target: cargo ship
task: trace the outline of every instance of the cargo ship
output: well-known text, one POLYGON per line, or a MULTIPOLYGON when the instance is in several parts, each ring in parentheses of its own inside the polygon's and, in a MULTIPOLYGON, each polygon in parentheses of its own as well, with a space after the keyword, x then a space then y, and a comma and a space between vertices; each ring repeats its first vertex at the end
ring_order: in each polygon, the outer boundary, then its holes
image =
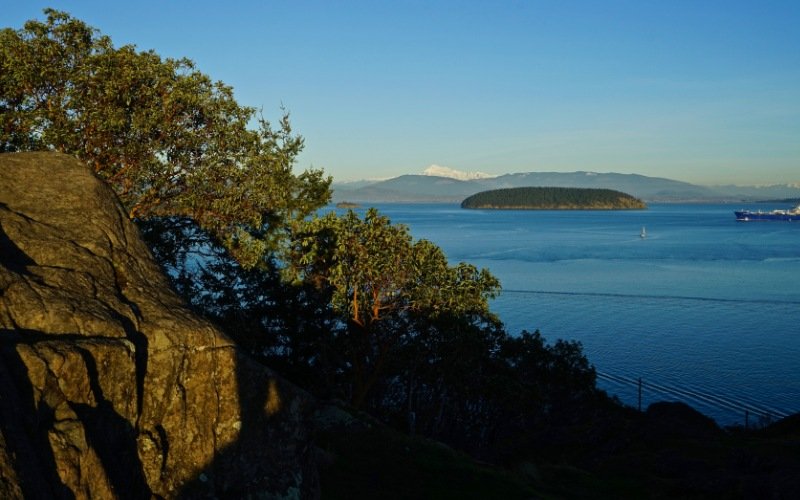
POLYGON ((800 205, 799 205, 791 209, 785 210, 779 209, 768 211, 753 211, 747 210, 735 211, 736 221, 800 221, 800 205))

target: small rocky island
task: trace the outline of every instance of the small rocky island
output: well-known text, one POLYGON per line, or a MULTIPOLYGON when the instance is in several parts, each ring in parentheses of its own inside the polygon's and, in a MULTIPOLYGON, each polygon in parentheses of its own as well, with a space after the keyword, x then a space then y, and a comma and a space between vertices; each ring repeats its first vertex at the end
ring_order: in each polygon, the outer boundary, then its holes
POLYGON ((646 204, 637 198, 625 193, 609 189, 569 188, 563 187, 522 187, 484 191, 468 197, 461 204, 461 208, 474 209, 538 210, 620 210, 643 209, 647 208, 646 204))
POLYGON ((343 201, 336 204, 336 208, 343 209, 354 209, 361 208, 361 205, 357 203, 345 201, 343 201))

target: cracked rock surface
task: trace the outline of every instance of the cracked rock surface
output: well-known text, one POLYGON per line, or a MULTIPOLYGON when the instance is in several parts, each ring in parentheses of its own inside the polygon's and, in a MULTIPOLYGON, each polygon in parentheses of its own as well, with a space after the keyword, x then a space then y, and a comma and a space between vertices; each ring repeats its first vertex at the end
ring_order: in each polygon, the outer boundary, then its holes
POLYGON ((152 498, 244 496, 305 498, 319 496, 308 421, 314 408, 312 398, 249 358, 211 324, 191 314, 172 291, 111 189, 73 158, 55 153, 12 153, 0 155, 0 498, 152 498))

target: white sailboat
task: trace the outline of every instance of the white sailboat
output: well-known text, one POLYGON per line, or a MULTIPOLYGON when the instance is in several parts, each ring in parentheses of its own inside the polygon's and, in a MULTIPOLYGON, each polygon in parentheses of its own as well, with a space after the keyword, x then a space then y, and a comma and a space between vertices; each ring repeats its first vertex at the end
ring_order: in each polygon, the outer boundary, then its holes
POLYGON ((643 239, 645 239, 647 236, 646 232, 646 228, 643 226, 641 229, 640 237, 643 239))

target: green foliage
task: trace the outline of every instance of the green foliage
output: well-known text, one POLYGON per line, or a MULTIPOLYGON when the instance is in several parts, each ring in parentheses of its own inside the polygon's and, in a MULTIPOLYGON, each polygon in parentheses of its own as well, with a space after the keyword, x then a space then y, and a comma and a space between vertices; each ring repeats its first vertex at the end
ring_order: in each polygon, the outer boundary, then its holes
POLYGON ((639 209, 646 208, 645 204, 636 198, 622 192, 606 189, 571 188, 555 187, 522 187, 518 188, 499 189, 481 192, 467 198, 461 203, 462 208, 529 209, 639 209))
POLYGON ((488 300, 499 291, 499 283, 489 272, 464 263, 451 266, 440 248, 426 240, 413 241, 406 227, 393 224, 373 208, 360 217, 352 211, 340 217, 333 213, 310 221, 294 241, 291 266, 283 270, 300 283, 311 284, 330 293, 332 309, 343 321, 334 345, 343 363, 337 370, 348 383, 341 391, 358 407, 367 408, 374 414, 405 428, 410 417, 414 430, 492 460, 516 454, 520 436, 536 426, 556 422, 568 423, 581 416, 583 407, 600 395, 595 385, 595 373, 577 344, 559 341, 550 347, 538 333, 510 337, 489 309, 488 300))
POLYGON ((56 150, 80 158, 111 184, 134 218, 175 216, 191 218, 222 243, 244 265, 252 268, 267 251, 279 248, 287 233, 286 226, 307 216, 329 200, 330 179, 314 169, 294 176, 291 166, 304 145, 302 138, 293 134, 286 114, 275 129, 264 119, 257 120, 255 108, 241 106, 234 100, 232 88, 199 72, 189 59, 163 59, 153 51, 140 52, 130 45, 115 48, 108 37, 63 12, 47 9, 45 22, 30 20, 21 30, 3 29, 0 33, 0 151, 56 150), (254 120, 260 125, 254 131, 247 126, 254 120))
POLYGON ((605 396, 595 386, 595 373, 578 344, 560 341, 549 346, 537 332, 509 335, 488 307, 488 298, 497 292, 497 282, 489 273, 464 264, 450 266, 439 248, 424 240, 413 242, 404 226, 394 226, 376 211, 368 211, 362 219, 352 213, 309 220, 293 241, 293 260, 284 262, 267 261, 248 271, 235 262, 192 221, 169 221, 166 230, 157 226, 161 219, 150 219, 143 227, 158 260, 167 265, 178 289, 197 311, 218 322, 243 348, 320 397, 346 399, 396 427, 440 440, 483 459, 504 462, 540 453, 555 429, 570 429, 591 417, 593 405, 605 396), (372 289, 381 286, 379 315, 373 315, 372 289), (358 293, 359 323, 355 322, 354 295, 358 293), (280 278, 280 274, 294 274, 295 283, 280 278), (373 262, 382 255, 390 265, 373 262), (370 271, 371 266, 390 276, 370 271))
POLYGON ((365 328, 389 316, 407 311, 425 311, 431 314, 446 312, 453 314, 472 312, 488 313, 488 302, 499 290, 499 281, 486 270, 479 270, 470 264, 460 263, 454 267, 450 266, 440 248, 425 239, 413 242, 407 227, 393 224, 373 208, 368 210, 362 219, 351 210, 341 218, 333 213, 309 221, 296 238, 290 267, 285 270, 296 281, 309 281, 332 289, 332 306, 346 318, 365 328))
POLYGON ((395 374, 382 399, 381 413, 401 426, 407 414, 413 414, 415 430, 491 461, 506 461, 517 458, 530 451, 531 437, 541 430, 569 426, 586 418, 587 410, 605 396, 596 387, 596 373, 583 354, 579 344, 561 341, 549 346, 538 332, 509 335, 500 324, 485 318, 462 316, 449 316, 426 321, 421 318, 405 340, 396 361, 395 374))
POLYGON ((357 406, 361 406, 380 379, 386 364, 401 343, 404 334, 416 317, 435 317, 442 314, 455 315, 469 314, 490 315, 488 300, 499 291, 499 281, 488 272, 463 263, 451 267, 440 248, 425 240, 413 242, 407 228, 401 225, 393 225, 375 209, 369 209, 361 220, 352 210, 342 217, 332 213, 320 218, 311 219, 297 234, 285 272, 296 283, 312 284, 319 289, 329 290, 332 308, 348 326, 343 335, 343 347, 350 362, 351 380, 350 399, 357 406))
POLYGON ((330 305, 330 294, 311 285, 292 285, 281 280, 280 262, 273 258, 264 258, 257 267, 246 269, 233 259, 226 250, 190 219, 168 220, 152 218, 140 223, 143 236, 178 292, 196 312, 218 324, 242 349, 303 387, 312 390, 321 397, 345 397, 338 389, 341 376, 341 365, 338 329, 340 324, 330 305))

